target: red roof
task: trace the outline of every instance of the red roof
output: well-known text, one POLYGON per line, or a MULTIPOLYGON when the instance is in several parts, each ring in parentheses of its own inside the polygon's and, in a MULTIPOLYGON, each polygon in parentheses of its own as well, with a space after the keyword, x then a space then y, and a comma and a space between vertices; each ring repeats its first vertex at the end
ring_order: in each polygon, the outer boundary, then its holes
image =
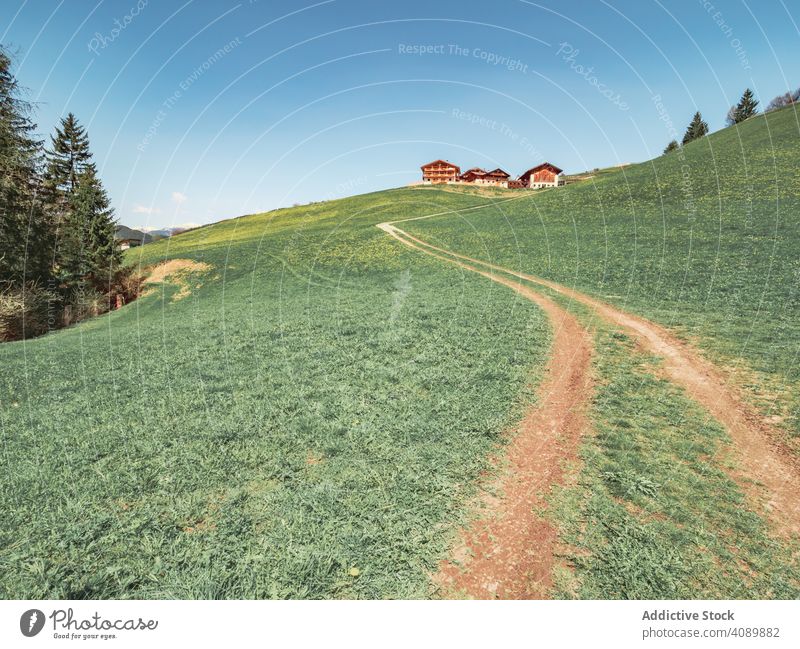
POLYGON ((497 168, 493 170, 486 173, 487 176, 501 177, 505 178, 509 178, 510 174, 499 168, 497 168))

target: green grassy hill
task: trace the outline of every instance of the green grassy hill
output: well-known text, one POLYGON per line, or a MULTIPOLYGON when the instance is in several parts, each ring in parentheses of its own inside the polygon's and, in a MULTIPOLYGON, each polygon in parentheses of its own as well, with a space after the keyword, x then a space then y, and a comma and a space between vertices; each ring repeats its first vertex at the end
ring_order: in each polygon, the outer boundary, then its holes
MULTIPOLYGON (((490 468, 488 457, 533 397, 552 335, 541 311, 506 288, 406 248, 373 226, 378 223, 483 204, 488 208, 405 223, 404 229, 455 250, 570 284, 673 327, 737 372, 766 415, 779 415, 789 441, 798 434, 797 382, 800 180, 797 116, 790 108, 723 131, 667 157, 553 191, 501 193, 515 201, 492 205, 501 196, 427 188, 394 190, 229 220, 130 251, 128 262, 148 266, 173 258, 201 261, 210 267, 178 280, 107 316, 32 341, 0 345, 0 425, 4 478, 0 484, 0 596, 19 598, 426 597, 434 592, 429 578, 464 523, 479 475, 490 468), (690 169, 690 190, 684 191, 683 167, 690 169)), ((772 536, 761 517, 743 507, 742 493, 715 456, 726 435, 658 376, 655 359, 640 358, 623 335, 597 326, 597 437, 585 442, 583 479, 554 498, 552 517, 573 555, 555 595, 599 597, 793 597, 799 593, 795 550, 772 536)))
MULTIPOLYGON (((438 246, 568 285, 659 322, 694 343, 729 373, 729 378, 778 430, 774 441, 796 466, 800 447, 800 326, 800 170, 800 120, 793 107, 751 119, 688 145, 684 150, 589 181, 536 193, 488 208, 401 223, 402 229, 438 246)), ((551 517, 564 545, 564 569, 557 577, 554 595, 587 598, 797 597, 800 592, 797 539, 788 541, 772 531, 766 519, 770 507, 757 506, 743 492, 748 485, 731 453, 731 442, 723 428, 664 378, 659 359, 644 353, 631 339, 567 300, 561 300, 596 330, 596 395, 591 415, 597 435, 584 440, 580 480, 553 495, 551 517)))
POLYGON ((431 594, 428 576, 445 553, 492 448, 531 397, 526 388, 546 356, 550 334, 542 313, 507 289, 419 256, 394 243, 373 225, 383 220, 476 202, 476 197, 395 191, 234 219, 130 251, 128 261, 150 265, 168 258, 190 258, 211 265, 211 270, 185 277, 192 294, 174 301, 181 288, 173 283, 107 316, 32 341, 0 345, 0 423, 4 477, 0 484, 0 596, 28 598, 139 597, 419 597, 431 594))
POLYGON ((683 150, 554 191, 546 191, 494 208, 403 224, 404 230, 459 252, 567 284, 662 323, 696 341, 716 359, 741 371, 741 382, 751 388, 764 407, 783 422, 789 442, 800 450, 800 268, 800 114, 792 106, 723 130, 686 146, 683 150))

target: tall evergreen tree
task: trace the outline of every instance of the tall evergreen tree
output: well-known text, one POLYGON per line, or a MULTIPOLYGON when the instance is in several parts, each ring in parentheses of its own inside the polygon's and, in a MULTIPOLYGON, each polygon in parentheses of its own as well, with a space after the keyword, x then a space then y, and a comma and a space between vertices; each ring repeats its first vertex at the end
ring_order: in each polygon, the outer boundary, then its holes
POLYGON ((668 144, 665 148, 663 152, 663 154, 667 154, 673 151, 678 149, 680 145, 679 145, 677 141, 673 139, 668 144))
POLYGON ((78 122, 74 114, 69 113, 66 118, 61 119, 60 127, 56 127, 55 135, 51 137, 51 147, 47 152, 47 167, 46 176, 49 189, 60 197, 64 198, 75 191, 78 177, 92 164, 88 136, 85 130, 78 122))
POLYGON ((59 216, 59 248, 56 262, 62 279, 69 284, 89 275, 98 278, 106 275, 121 259, 114 236, 114 221, 109 199, 98 176, 92 157, 88 135, 73 113, 69 113, 51 138, 51 147, 47 152, 46 182, 49 201, 59 216))
POLYGON ((737 124, 753 116, 758 112, 757 108, 759 101, 755 99, 752 91, 748 87, 744 92, 738 104, 729 110, 726 120, 729 125, 737 124))
POLYGON ((708 134, 709 130, 708 125, 702 118, 701 114, 698 110, 693 117, 684 135, 682 142, 684 145, 708 134))
POLYGON ((74 191, 69 195, 68 211, 64 224, 63 240, 61 250, 61 267, 68 280, 89 276, 99 283, 105 283, 120 263, 121 259, 121 252, 115 239, 115 224, 109 198, 98 177, 93 165, 89 165, 76 178, 74 191))
POLYGON ((41 198, 41 142, 34 138, 35 124, 31 121, 32 105, 22 98, 20 89, 12 71, 12 59, 0 45, 0 281, 13 284, 28 280, 40 280, 49 277, 52 244, 50 223, 41 198))

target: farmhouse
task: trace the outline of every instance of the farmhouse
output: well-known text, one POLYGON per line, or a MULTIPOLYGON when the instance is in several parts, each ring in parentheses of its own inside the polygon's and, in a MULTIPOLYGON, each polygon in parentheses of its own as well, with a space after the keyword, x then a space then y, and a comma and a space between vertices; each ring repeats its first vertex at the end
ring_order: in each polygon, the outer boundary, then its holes
POLYGON ((516 179, 512 179, 510 174, 501 168, 497 168, 490 171, 477 167, 471 167, 461 174, 459 166, 448 161, 439 159, 421 166, 423 184, 435 184, 439 183, 484 185, 517 189, 528 188, 558 187, 565 184, 561 169, 547 161, 526 171, 516 179))
POLYGON ((460 167, 445 160, 436 160, 422 166, 423 183, 438 183, 457 182, 460 175, 460 167))
POLYGON ((564 184, 564 180, 560 176, 563 170, 548 162, 545 162, 530 169, 520 175, 519 180, 523 182, 525 187, 531 188, 556 187, 564 184))
POLYGON ((510 178, 510 174, 499 168, 493 170, 486 173, 482 180, 482 184, 507 187, 510 178))
POLYGON ((459 178, 460 182, 472 183, 476 183, 480 180, 486 175, 486 171, 478 167, 474 167, 461 174, 459 178))

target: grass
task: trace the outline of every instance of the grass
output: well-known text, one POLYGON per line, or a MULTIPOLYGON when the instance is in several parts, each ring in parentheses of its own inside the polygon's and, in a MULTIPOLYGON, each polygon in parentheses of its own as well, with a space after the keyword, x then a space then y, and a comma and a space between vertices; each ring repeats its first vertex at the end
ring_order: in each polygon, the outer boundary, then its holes
POLYGON ((595 358, 596 394, 591 413, 595 434, 583 440, 579 481, 557 490, 551 502, 551 517, 563 542, 562 560, 572 568, 559 570, 554 596, 590 599, 796 599, 800 594, 800 548, 796 541, 774 538, 763 518, 752 511, 748 500, 731 476, 735 473, 729 438, 719 425, 674 386, 660 377, 660 361, 642 353, 626 335, 595 320, 595 358))
POLYGON ((766 414, 783 423, 788 444, 800 452, 800 329, 797 325, 800 310, 800 174, 796 163, 800 146, 800 118, 791 107, 749 120, 686 146, 683 150, 563 188, 520 195, 520 199, 490 208, 406 223, 403 229, 447 248, 570 285, 669 326, 680 335, 697 342, 715 361, 731 367, 733 379, 745 386, 766 414))
POLYGON ((373 226, 380 221, 447 206, 475 204, 476 197, 389 192, 230 220, 130 252, 128 261, 148 265, 169 258, 189 258, 209 264, 212 269, 186 277, 191 294, 174 302, 179 286, 168 283, 152 295, 91 322, 24 343, 10 343, 0 347, 0 457, 4 474, 0 491, 0 595, 5 598, 413 598, 431 595, 429 576, 446 552, 489 456, 526 402, 548 350, 550 333, 540 311, 508 289, 405 250, 373 226))

